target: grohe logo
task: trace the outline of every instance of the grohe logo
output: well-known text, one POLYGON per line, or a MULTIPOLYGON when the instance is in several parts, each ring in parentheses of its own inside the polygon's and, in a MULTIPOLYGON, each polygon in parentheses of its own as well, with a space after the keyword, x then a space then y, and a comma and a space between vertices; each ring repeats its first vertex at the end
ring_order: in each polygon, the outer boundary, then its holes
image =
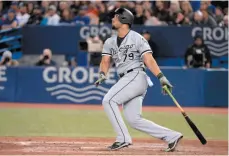
POLYGON ((100 27, 92 26, 88 27, 90 26, 83 26, 80 30, 80 37, 84 39, 85 39, 89 37, 91 36, 89 35, 98 36, 100 35, 106 37, 104 36, 111 35, 112 31, 108 26, 104 26, 100 27))
MULTIPOLYGON (((43 74, 43 78, 49 87, 46 87, 46 91, 50 92, 51 96, 55 96, 59 101, 61 99, 77 103, 87 102, 91 100, 99 100, 101 101, 104 95, 108 92, 109 88, 107 87, 101 86, 95 87, 94 82, 98 79, 99 75, 97 71, 95 71, 95 68, 88 68, 80 67, 74 68, 72 71, 70 68, 64 67, 57 68, 55 67, 48 67, 44 69, 43 74), (49 85, 51 84, 52 86, 49 85)), ((115 69, 111 68, 106 81, 106 84, 111 85, 116 83, 115 74, 115 69)))
POLYGON ((217 27, 213 28, 207 27, 196 27, 192 29, 192 37, 193 37, 197 34, 202 34, 203 38, 205 42, 205 43, 208 47, 211 52, 212 55, 218 56, 222 56, 228 54, 228 28, 217 27))
POLYGON ((6 72, 6 67, 4 66, 0 66, 0 92, 2 89, 3 91, 5 87, 4 87, 2 82, 6 82, 7 81, 6 72))

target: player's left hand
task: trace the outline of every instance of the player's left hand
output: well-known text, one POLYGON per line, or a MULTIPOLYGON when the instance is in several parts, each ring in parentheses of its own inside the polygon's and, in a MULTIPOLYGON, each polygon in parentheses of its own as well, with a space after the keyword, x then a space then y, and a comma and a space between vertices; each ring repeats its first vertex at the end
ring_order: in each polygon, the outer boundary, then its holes
MULTIPOLYGON (((173 87, 167 78, 162 74, 158 77, 160 82, 160 83, 162 87, 165 86, 167 86, 167 87, 171 93, 172 91, 172 89, 173 87)), ((162 88, 162 93, 165 95, 167 95, 167 92, 162 88)))
POLYGON ((100 72, 99 77, 99 79, 94 83, 96 86, 97 88, 98 85, 103 83, 106 79, 106 77, 104 72, 100 72))

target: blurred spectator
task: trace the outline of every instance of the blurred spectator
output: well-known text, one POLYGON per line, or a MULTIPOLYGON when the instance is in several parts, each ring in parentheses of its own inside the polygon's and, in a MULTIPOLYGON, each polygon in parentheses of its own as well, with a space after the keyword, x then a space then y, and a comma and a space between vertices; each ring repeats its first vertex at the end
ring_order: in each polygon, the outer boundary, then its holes
POLYGON ((184 17, 182 13, 181 12, 179 2, 175 0, 172 0, 170 4, 169 13, 169 19, 168 23, 171 24, 178 24, 182 23, 182 22, 184 19, 184 17))
POLYGON ((93 14, 97 16, 98 16, 98 12, 99 12, 96 6, 97 5, 95 5, 92 3, 91 2, 88 6, 87 10, 87 14, 93 14))
POLYGON ((214 27, 218 25, 217 24, 214 18, 212 16, 208 15, 210 14, 206 11, 201 12, 203 13, 203 24, 206 26, 214 27))
POLYGON ((226 27, 228 27, 228 15, 227 15, 225 16, 224 16, 223 20, 225 28, 226 27))
POLYGON ((73 20, 75 24, 85 25, 89 25, 90 23, 90 19, 87 15, 86 17, 87 9, 87 8, 88 7, 85 6, 81 7, 79 13, 73 20))
POLYGON ((209 1, 205 1, 207 2, 207 5, 208 9, 207 7, 208 12, 212 13, 210 14, 215 14, 215 11, 216 7, 215 6, 211 4, 211 0, 207 0, 209 1))
POLYGON ((148 42, 153 52, 153 54, 154 58, 158 57, 158 46, 156 45, 157 44, 152 41, 150 32, 146 30, 143 30, 141 34, 142 34, 142 35, 148 42))
POLYGON ((129 3, 128 1, 127 9, 129 9, 134 15, 135 13, 135 9, 136 5, 135 7, 135 2, 131 1, 129 3))
POLYGON ((62 63, 62 66, 74 68, 77 67, 77 61, 75 57, 69 57, 71 58, 67 60, 62 63))
POLYGON ((191 23, 189 19, 189 18, 186 17, 185 19, 184 15, 180 12, 178 13, 177 13, 175 18, 173 22, 174 25, 191 25, 191 23))
POLYGON ((72 5, 70 7, 72 11, 74 14, 74 16, 78 15, 78 11, 80 8, 80 1, 74 1, 72 5))
POLYGON ((215 12, 215 19, 218 25, 221 21, 223 21, 224 16, 223 13, 222 9, 220 7, 216 7, 215 12))
POLYGON ((145 14, 146 19, 144 23, 144 25, 149 26, 163 25, 162 24, 154 15, 153 17, 153 13, 152 10, 148 9, 144 11, 144 16, 145 14))
POLYGON ((181 11, 180 7, 180 3, 178 1, 174 0, 172 0, 170 4, 169 13, 171 17, 172 15, 177 13, 181 11))
POLYGON ((19 7, 20 11, 17 15, 16 17, 18 21, 19 25, 20 26, 24 26, 28 21, 30 17, 30 15, 26 12, 28 12, 27 7, 25 4, 21 4, 19 7))
POLYGON ((43 23, 46 23, 48 25, 58 25, 59 24, 60 16, 55 12, 57 11, 55 6, 54 5, 50 5, 48 11, 48 12, 45 17, 44 20, 48 20, 47 21, 43 23))
POLYGON ((48 11, 49 5, 50 2, 45 0, 42 0, 41 5, 43 13, 44 12, 48 11))
MULTIPOLYGON (((102 0, 94 1, 49 1, 44 0, 40 1, 20 1, 4 2, 0 1, 0 17, 2 21, 7 18, 9 8, 15 11, 16 15, 18 15, 20 25, 24 25, 28 16, 33 16, 32 20, 35 16, 33 15, 35 6, 39 5, 41 8, 42 15, 44 18, 41 23, 41 25, 58 25, 58 18, 60 21, 60 15, 62 21, 64 20, 63 15, 63 10, 69 9, 71 15, 73 19, 73 23, 83 25, 96 25, 100 23, 111 23, 110 12, 114 12, 117 8, 121 7, 125 7, 131 11, 135 15, 134 24, 140 24, 148 23, 145 25, 154 25, 152 21, 156 19, 164 25, 172 24, 175 25, 191 25, 193 22, 193 25, 206 25, 210 22, 210 26, 214 26, 216 22, 220 26, 224 25, 223 22, 224 15, 228 15, 228 4, 224 2, 198 0, 194 2, 186 0, 181 1, 175 0, 165 1, 161 0, 151 1, 148 0, 144 1, 100 1, 102 0), (202 12, 203 18, 204 19, 196 20, 194 13, 198 11, 202 12), (51 12, 50 14, 50 9, 54 11, 53 16, 51 12), (149 21, 149 17, 154 17, 152 18, 149 21), (150 12, 151 16, 148 16, 150 12), (146 18, 145 14, 148 14, 146 18)), ((64 14, 68 14, 66 11, 64 14)))
POLYGON ((156 3, 156 7, 154 11, 155 16, 161 21, 165 21, 165 22, 169 20, 169 14, 167 10, 165 8, 164 4, 165 2, 161 0, 157 0, 156 3))
POLYGON ((191 18, 185 17, 184 18, 183 22, 182 20, 182 25, 192 25, 192 23, 190 19, 191 18))
POLYGON ((228 8, 224 8, 224 14, 227 15, 228 15, 228 8))
POLYGON ((200 36, 198 35, 194 37, 194 43, 186 50, 185 57, 185 63, 188 68, 196 68, 203 67, 210 68, 211 64, 211 56, 210 52, 208 48, 204 43, 203 38, 200 36))
POLYGON ((193 14, 193 10, 189 1, 181 1, 181 11, 184 16, 185 17, 190 18, 193 14))
POLYGON ((36 25, 40 25, 43 18, 42 11, 41 7, 40 7, 37 5, 35 5, 34 8, 33 13, 30 17, 27 23, 28 24, 36 25))
POLYGON ((66 10, 63 10, 61 18, 59 23, 62 24, 71 24, 72 22, 72 15, 69 9, 64 9, 66 10))
POLYGON ((144 17, 143 13, 144 9, 143 9, 142 5, 138 4, 136 4, 135 10, 136 14, 134 20, 134 24, 139 24, 140 25, 144 24, 144 17))
POLYGON ((18 13, 19 9, 18 8, 18 2, 16 1, 12 1, 11 4, 10 9, 14 10, 16 12, 14 13, 18 13))
POLYGON ((213 15, 215 12, 215 8, 211 3, 211 1, 201 1, 200 10, 201 11, 207 11, 209 15, 213 16, 213 15))
POLYGON ((68 63, 68 66, 71 67, 77 67, 77 61, 75 57, 72 57, 68 63))
POLYGON ((56 64, 52 59, 52 51, 49 49, 44 49, 43 53, 40 57, 38 63, 37 61, 36 66, 55 66, 56 64))
POLYGON ((200 4, 200 9, 198 10, 203 11, 207 11, 208 7, 208 5, 207 1, 201 1, 200 4))
POLYGON ((107 11, 106 5, 103 3, 101 3, 98 8, 99 12, 99 23, 108 23, 109 19, 108 20, 109 17, 107 11))
POLYGON ((225 15, 222 22, 218 24, 220 25, 218 26, 224 27, 228 27, 228 15, 225 15))
POLYGON ((89 6, 87 5, 91 2, 89 1, 81 1, 82 6, 89 6))
POLYGON ((6 13, 3 7, 3 3, 4 2, 0 1, 0 18, 2 18, 4 14, 5 13, 6 13))
POLYGON ((119 1, 110 1, 108 2, 107 3, 107 10, 110 12, 114 12, 116 9, 121 7, 121 2, 119 1))
POLYGON ((18 20, 16 19, 16 15, 14 10, 10 9, 8 12, 8 14, 7 18, 3 21, 2 25, 2 29, 7 29, 16 28, 18 25, 18 20))
POLYGON ((28 7, 28 14, 32 15, 33 13, 34 6, 34 2, 28 1, 28 5, 27 3, 28 7))
POLYGON ((59 1, 49 1, 49 6, 52 5, 56 6, 57 9, 59 5, 59 1))
POLYGON ((9 51, 5 51, 2 56, 0 64, 0 66, 4 66, 2 65, 7 66, 18 66, 19 65, 18 61, 12 59, 12 53, 9 51))
POLYGON ((193 18, 192 25, 199 25, 203 24, 203 13, 200 11, 198 11, 194 13, 193 18))
POLYGON ((98 25, 99 23, 99 19, 98 14, 99 14, 98 10, 94 4, 92 3, 91 2, 88 6, 87 13, 86 14, 90 19, 90 25, 98 25))
POLYGON ((88 53, 89 59, 89 64, 95 66, 99 66, 99 65, 101 61, 101 54, 103 46, 103 42, 100 38, 99 36, 89 36, 91 37, 87 38, 86 43, 87 41, 87 50, 89 54, 88 53))
POLYGON ((143 4, 142 5, 144 9, 152 9, 153 7, 152 8, 152 3, 148 0, 146 0, 142 2, 143 4))
POLYGON ((62 14, 65 9, 69 9, 69 5, 68 5, 67 1, 60 1, 59 4, 59 14, 62 15, 62 14))

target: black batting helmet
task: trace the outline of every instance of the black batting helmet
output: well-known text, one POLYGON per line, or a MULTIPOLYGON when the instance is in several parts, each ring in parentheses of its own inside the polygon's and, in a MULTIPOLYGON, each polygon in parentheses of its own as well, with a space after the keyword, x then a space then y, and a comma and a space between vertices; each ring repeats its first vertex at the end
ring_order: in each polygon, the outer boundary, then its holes
POLYGON ((118 17, 119 21, 123 24, 128 24, 130 26, 133 24, 134 18, 133 14, 128 9, 124 8, 120 8, 116 9, 114 13, 115 15, 118 14, 119 16, 118 17))

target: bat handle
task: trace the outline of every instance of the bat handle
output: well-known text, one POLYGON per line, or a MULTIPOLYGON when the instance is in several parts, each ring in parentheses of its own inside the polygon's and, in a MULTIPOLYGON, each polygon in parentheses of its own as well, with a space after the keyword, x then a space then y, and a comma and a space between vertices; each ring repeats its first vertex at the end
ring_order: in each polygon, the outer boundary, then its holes
POLYGON ((185 112, 181 112, 184 117, 187 117, 188 116, 185 112))
POLYGON ((186 117, 187 115, 183 109, 179 104, 170 91, 166 85, 165 86, 164 84, 163 89, 165 89, 165 90, 172 99, 173 101, 180 110, 183 116, 186 117))

